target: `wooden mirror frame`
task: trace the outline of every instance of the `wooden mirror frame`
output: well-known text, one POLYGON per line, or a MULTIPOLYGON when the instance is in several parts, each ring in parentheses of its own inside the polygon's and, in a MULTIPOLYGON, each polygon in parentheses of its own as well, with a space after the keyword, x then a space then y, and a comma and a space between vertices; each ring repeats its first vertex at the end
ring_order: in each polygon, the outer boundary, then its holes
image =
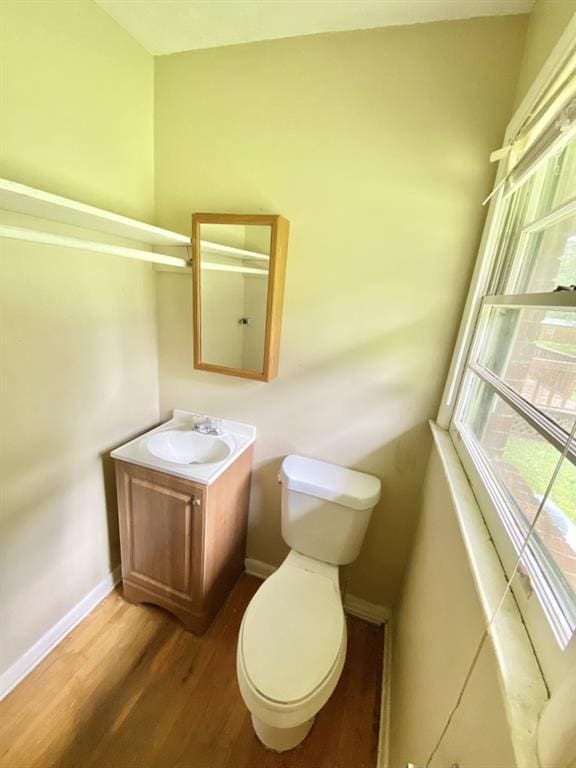
POLYGON ((194 344, 194 365, 195 369, 269 382, 277 376, 279 356, 289 224, 288 220, 280 215, 266 214, 240 214, 194 213, 192 217, 192 248, 194 344), (263 365, 262 373, 201 362, 201 292, 200 269, 200 228, 201 224, 221 224, 271 227, 270 252, 263 365))

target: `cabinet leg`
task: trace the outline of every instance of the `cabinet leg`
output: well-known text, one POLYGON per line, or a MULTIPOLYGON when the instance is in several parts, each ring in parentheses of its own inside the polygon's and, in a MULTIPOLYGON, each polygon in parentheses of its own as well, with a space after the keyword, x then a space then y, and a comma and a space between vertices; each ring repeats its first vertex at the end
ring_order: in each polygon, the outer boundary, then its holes
POLYGON ((122 587, 123 599, 130 603, 135 604, 141 604, 143 601, 138 593, 127 581, 123 580, 122 587))
POLYGON ((210 617, 195 613, 188 609, 175 603, 169 599, 153 593, 138 585, 134 585, 127 580, 123 580, 123 598, 128 602, 132 604, 142 604, 144 603, 157 606, 167 611, 180 620, 186 630, 196 635, 203 635, 210 624, 210 617))

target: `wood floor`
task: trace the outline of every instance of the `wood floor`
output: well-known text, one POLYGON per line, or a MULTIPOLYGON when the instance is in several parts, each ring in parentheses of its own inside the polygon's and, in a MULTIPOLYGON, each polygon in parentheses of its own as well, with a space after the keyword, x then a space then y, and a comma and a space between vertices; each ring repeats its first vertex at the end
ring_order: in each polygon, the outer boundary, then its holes
POLYGON ((280 755, 265 750, 253 733, 250 718, 237 689, 235 665, 236 642, 243 611, 261 582, 243 575, 207 634, 200 639, 190 634, 170 614, 151 606, 128 605, 117 590, 104 600, 0 705, 0 767, 5 768, 370 768, 376 765, 383 629, 349 617, 348 621, 348 654, 342 677, 330 701, 318 715, 311 734, 296 750, 280 755))

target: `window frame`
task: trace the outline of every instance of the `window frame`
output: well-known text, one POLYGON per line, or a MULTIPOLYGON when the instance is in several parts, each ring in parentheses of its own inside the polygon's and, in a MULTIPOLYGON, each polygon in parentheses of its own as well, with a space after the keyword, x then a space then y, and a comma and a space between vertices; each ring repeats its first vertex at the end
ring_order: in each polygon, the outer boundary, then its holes
MULTIPOLYGON (((506 206, 502 187, 507 171, 507 158, 503 157, 499 162, 475 265, 448 373, 436 422, 443 429, 448 429, 454 412, 456 394, 461 384, 483 297, 489 293, 490 281, 494 273, 497 248, 505 220, 506 206)), ((520 127, 545 99, 548 93, 554 92, 568 60, 576 57, 576 16, 568 24, 563 34, 529 90, 520 103, 505 131, 503 147, 510 145, 520 127)))
MULTIPOLYGON (((498 496, 501 492, 482 456, 472 448, 473 442, 465 437, 457 423, 458 407, 467 401, 460 391, 470 385, 472 377, 467 377, 468 365, 482 332, 479 328, 483 308, 491 303, 512 306, 541 306, 543 300, 554 308, 573 307, 576 300, 574 293, 538 294, 519 294, 507 296, 493 296, 503 287, 496 282, 505 272, 498 260, 500 240, 506 236, 509 208, 507 196, 503 189, 509 162, 504 156, 499 163, 476 264, 437 419, 438 426, 448 430, 484 517, 505 571, 510 572, 517 559, 517 551, 501 512, 505 504, 503 499, 498 504, 498 496)), ((576 632, 562 649, 557 640, 562 631, 553 625, 554 610, 543 608, 532 592, 532 581, 539 568, 530 568, 530 577, 521 565, 512 583, 512 589, 525 622, 547 683, 552 690, 560 685, 570 664, 576 659, 576 632)), ((576 17, 570 23, 552 54, 513 117, 506 131, 504 146, 512 144, 519 129, 557 87, 559 79, 566 70, 566 62, 576 56, 576 17)), ((534 206, 525 220, 531 222, 520 229, 518 242, 507 258, 519 253, 522 242, 526 243, 530 232, 553 220, 570 204, 576 206, 576 200, 566 201, 557 209, 540 216, 536 216, 541 190, 536 188, 527 203, 534 206)), ((562 440, 549 440, 555 430, 548 425, 528 422, 540 432, 544 428, 545 436, 557 449, 563 447, 562 440)), ((491 387, 500 396, 518 396, 512 390, 501 393, 492 380, 491 387)), ((540 597, 545 593, 546 585, 538 584, 540 597)), ((538 409, 534 407, 534 420, 538 422, 538 409)), ((526 549, 525 555, 528 560, 533 555, 526 549)), ((550 593, 550 605, 555 601, 550 593)))

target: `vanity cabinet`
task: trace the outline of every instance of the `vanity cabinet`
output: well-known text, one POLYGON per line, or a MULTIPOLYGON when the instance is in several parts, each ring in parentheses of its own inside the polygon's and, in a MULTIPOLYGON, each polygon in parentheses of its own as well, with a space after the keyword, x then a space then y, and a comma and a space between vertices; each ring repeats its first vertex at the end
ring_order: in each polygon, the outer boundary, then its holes
POLYGON ((124 597, 129 601, 153 603, 175 614, 189 630, 197 634, 205 632, 244 568, 245 548, 253 446, 249 446, 213 483, 206 485, 116 459, 116 474, 118 499, 124 597))

